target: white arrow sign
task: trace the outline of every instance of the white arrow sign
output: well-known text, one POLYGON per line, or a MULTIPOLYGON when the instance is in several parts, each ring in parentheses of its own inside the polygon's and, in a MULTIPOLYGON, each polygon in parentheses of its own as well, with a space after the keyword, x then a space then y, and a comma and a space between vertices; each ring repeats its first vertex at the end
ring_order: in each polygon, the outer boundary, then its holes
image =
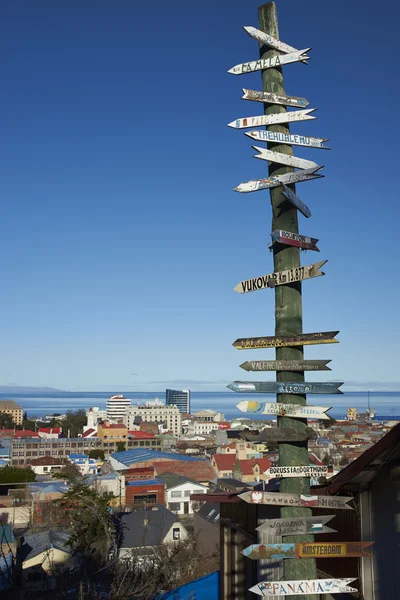
POLYGON ((305 109, 303 110, 295 111, 269 115, 263 115, 236 119, 228 124, 229 127, 239 129, 251 127, 264 126, 310 120, 318 118, 310 114, 318 109, 305 109))
POLYGON ((302 477, 310 478, 311 477, 317 477, 326 476, 328 473, 328 466, 285 466, 281 467, 279 466, 277 467, 271 467, 264 473, 270 478, 302 477))
POLYGON ((324 534, 337 532, 337 530, 325 526, 326 523, 333 519, 335 515, 320 516, 294 517, 290 518, 268 519, 255 529, 264 533, 278 536, 291 535, 324 534))
POLYGON ((239 410, 243 412, 292 417, 303 418, 327 420, 331 418, 325 413, 333 407, 312 406, 308 405, 304 406, 295 404, 283 403, 274 403, 251 401, 243 400, 236 405, 239 410))
POLYGON ((301 97, 280 95, 272 93, 254 90, 242 89, 243 93, 242 99, 280 105, 296 107, 297 108, 305 108, 310 104, 305 98, 301 97))
POLYGON ((341 579, 328 579, 306 580, 295 580, 263 582, 257 584, 249 589, 253 593, 264 597, 281 596, 286 596, 312 594, 337 594, 358 592, 358 590, 348 585, 358 578, 343 578, 341 579))
POLYGON ((250 137, 256 141, 269 142, 284 144, 303 146, 311 148, 325 149, 329 150, 330 148, 322 144, 329 139, 325 138, 318 138, 295 134, 289 134, 264 130, 256 130, 249 132, 244 132, 246 136, 250 137))
POLYGON ((254 27, 250 26, 244 26, 243 29, 254 39, 266 45, 271 48, 273 48, 285 53, 298 52, 298 50, 293 47, 254 27))
POLYGON ((298 62, 302 62, 311 58, 306 53, 312 48, 307 48, 302 50, 298 50, 292 53, 283 55, 278 55, 263 59, 261 59, 244 63, 240 63, 228 70, 228 73, 237 75, 273 68, 277 68, 283 65, 298 62))
POLYGON ((276 272, 266 275, 242 281, 237 284, 233 289, 237 292, 242 294, 268 288, 272 288, 278 285, 283 285, 325 275, 326 274, 319 269, 328 261, 325 260, 302 267, 276 272))
POLYGON ((322 166, 317 168, 307 169, 297 172, 288 173, 274 177, 244 182, 235 187, 234 190, 241 193, 247 193, 275 187, 282 184, 288 185, 292 183, 298 183, 300 182, 325 177, 316 172, 320 170, 324 167, 322 166))
POLYGON ((253 157, 256 158, 289 166, 296 168, 305 169, 309 168, 318 167, 319 165, 313 161, 300 158, 282 153, 267 149, 262 148, 255 146, 251 147, 260 153, 253 157))

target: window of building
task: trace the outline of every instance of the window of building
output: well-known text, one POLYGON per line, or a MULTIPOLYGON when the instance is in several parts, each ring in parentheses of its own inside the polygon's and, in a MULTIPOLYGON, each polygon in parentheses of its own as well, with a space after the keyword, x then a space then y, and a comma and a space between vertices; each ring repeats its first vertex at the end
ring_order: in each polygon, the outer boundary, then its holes
POLYGON ((180 491, 172 491, 171 493, 171 497, 175 498, 182 497, 182 492, 180 491))
POLYGON ((180 540, 180 533, 181 535, 180 528, 178 527, 174 527, 173 530, 173 540, 180 540))
POLYGON ((138 495, 134 496, 133 500, 133 504, 135 505, 140 504, 156 504, 157 502, 157 494, 149 494, 145 495, 138 495))
POLYGON ((175 503, 171 502, 170 504, 169 502, 169 510, 171 510, 173 512, 179 512, 180 510, 181 504, 179 503, 175 503))
POLYGON ((144 446, 144 442, 142 440, 139 445, 142 447, 144 446))

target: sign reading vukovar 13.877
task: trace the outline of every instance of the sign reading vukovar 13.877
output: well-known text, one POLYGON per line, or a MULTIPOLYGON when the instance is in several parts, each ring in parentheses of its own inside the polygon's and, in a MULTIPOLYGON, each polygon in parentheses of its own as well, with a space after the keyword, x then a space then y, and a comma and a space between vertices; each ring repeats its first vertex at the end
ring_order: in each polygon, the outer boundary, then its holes
POLYGON ((272 288, 279 285, 283 285, 321 276, 326 274, 319 269, 328 261, 324 260, 317 263, 311 264, 304 267, 300 267, 277 272, 263 276, 239 282, 233 289, 240 293, 246 293, 268 288, 272 288))

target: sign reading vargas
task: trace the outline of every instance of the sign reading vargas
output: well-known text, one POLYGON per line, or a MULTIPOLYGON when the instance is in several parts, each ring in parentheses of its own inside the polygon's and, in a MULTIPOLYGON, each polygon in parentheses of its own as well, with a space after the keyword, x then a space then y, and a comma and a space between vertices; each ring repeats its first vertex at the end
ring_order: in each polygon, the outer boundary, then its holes
POLYGON ((284 347, 320 344, 340 343, 334 338, 340 331, 331 331, 329 332, 323 332, 303 334, 285 337, 279 336, 271 336, 251 338, 238 338, 232 345, 239 350, 248 349, 284 347))
POLYGON ((299 543, 265 544, 253 544, 244 549, 242 553, 253 560, 266 559, 303 558, 329 558, 352 557, 360 557, 373 556, 370 552, 364 551, 375 542, 339 542, 329 543, 301 542, 299 543))
POLYGON ((312 148, 316 148, 329 150, 330 148, 322 144, 329 139, 325 138, 318 138, 295 134, 289 134, 264 130, 256 130, 249 132, 243 132, 249 137, 257 141, 270 142, 274 142, 282 144, 298 145, 312 148))
POLYGON ((305 465, 303 466, 291 466, 275 467, 271 467, 264 473, 270 478, 302 477, 312 478, 326 476, 328 472, 328 466, 311 466, 305 465))
POLYGON ((307 427, 305 431, 299 432, 290 427, 267 427, 261 431, 255 430, 245 430, 240 432, 239 436, 247 441, 260 442, 274 441, 277 442, 303 442, 309 439, 316 439, 317 435, 315 431, 311 427, 307 427))
POLYGON ((326 274, 319 269, 328 261, 326 260, 301 267, 276 272, 259 277, 254 278, 239 282, 233 289, 240 293, 246 293, 268 288, 272 288, 278 285, 282 285, 305 280, 325 275, 326 274))
POLYGON ((238 129, 252 127, 286 123, 316 119, 316 117, 310 114, 317 109, 306 109, 302 110, 277 114, 256 116, 252 117, 240 118, 228 123, 228 126, 234 128, 238 129))
POLYGON ((297 52, 296 48, 293 47, 254 27, 250 26, 244 26, 243 29, 253 38, 266 45, 271 48, 279 50, 285 53, 297 52))
POLYGON ((297 107, 299 108, 301 107, 305 108, 310 104, 305 98, 292 96, 288 96, 254 90, 242 89, 243 93, 242 99, 262 102, 266 103, 297 107))
POLYGON ((327 516, 321 516, 299 517, 276 519, 267 519, 263 524, 256 528, 256 530, 269 534, 278 536, 291 535, 316 534, 333 533, 337 531, 324 525, 336 516, 334 515, 329 515, 327 516))
POLYGON ((253 157, 259 159, 277 163, 294 167, 295 168, 303 169, 317 167, 319 166, 313 161, 308 160, 274 151, 258 147, 259 146, 253 146, 251 147, 260 153, 253 157))
POLYGON ((288 173, 274 177, 248 181, 240 184, 233 190, 242 193, 247 193, 276 187, 282 184, 300 183, 301 182, 323 177, 325 176, 316 172, 320 170, 324 167, 320 166, 321 167, 307 169, 297 172, 288 173))
POLYGON ((332 360, 262 360, 258 361, 246 361, 239 366, 246 371, 291 371, 289 372, 298 371, 319 371, 323 370, 332 371, 327 365, 332 360))
POLYGON ((298 382, 294 383, 290 382, 280 382, 275 381, 259 382, 236 381, 226 386, 233 391, 241 393, 257 393, 290 394, 340 394, 344 393, 338 389, 344 382, 298 382))
POLYGON ((335 509, 342 509, 355 510, 347 504, 354 498, 345 496, 320 496, 316 495, 310 496, 302 495, 271 492, 255 491, 251 492, 249 491, 238 495, 241 499, 249 503, 282 506, 293 506, 335 509))
POLYGON ((308 48, 300 50, 284 55, 278 55, 263 59, 260 59, 244 63, 238 64, 228 70, 228 73, 239 75, 271 68, 278 68, 283 65, 298 62, 302 62, 311 58, 306 53, 312 48, 308 48))
POLYGON ((264 597, 292 595, 315 594, 340 594, 344 593, 359 592, 356 588, 351 587, 348 585, 358 578, 343 578, 341 579, 328 579, 306 580, 280 581, 262 582, 248 589, 253 593, 264 597))
POLYGON ((326 420, 331 418, 325 413, 333 407, 311 406, 304 406, 296 404, 280 403, 272 403, 252 401, 246 401, 248 400, 239 402, 236 406, 240 411, 248 413, 254 413, 303 418, 326 420))
POLYGON ((305 250, 313 250, 319 252, 319 248, 317 246, 318 239, 282 230, 275 230, 271 232, 271 236, 274 241, 283 244, 298 247, 305 250))

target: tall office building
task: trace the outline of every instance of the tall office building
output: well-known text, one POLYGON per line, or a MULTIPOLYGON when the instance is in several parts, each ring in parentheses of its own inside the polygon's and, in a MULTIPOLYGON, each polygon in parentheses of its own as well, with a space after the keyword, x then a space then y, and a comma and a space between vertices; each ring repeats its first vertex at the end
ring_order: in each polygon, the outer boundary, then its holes
POLYGON ((166 389, 166 405, 174 405, 178 408, 181 413, 190 413, 190 390, 176 390, 166 389))
POLYGON ((117 395, 110 397, 107 401, 107 419, 113 422, 118 421, 122 421, 125 419, 127 410, 131 405, 131 400, 126 398, 122 395, 117 395))

